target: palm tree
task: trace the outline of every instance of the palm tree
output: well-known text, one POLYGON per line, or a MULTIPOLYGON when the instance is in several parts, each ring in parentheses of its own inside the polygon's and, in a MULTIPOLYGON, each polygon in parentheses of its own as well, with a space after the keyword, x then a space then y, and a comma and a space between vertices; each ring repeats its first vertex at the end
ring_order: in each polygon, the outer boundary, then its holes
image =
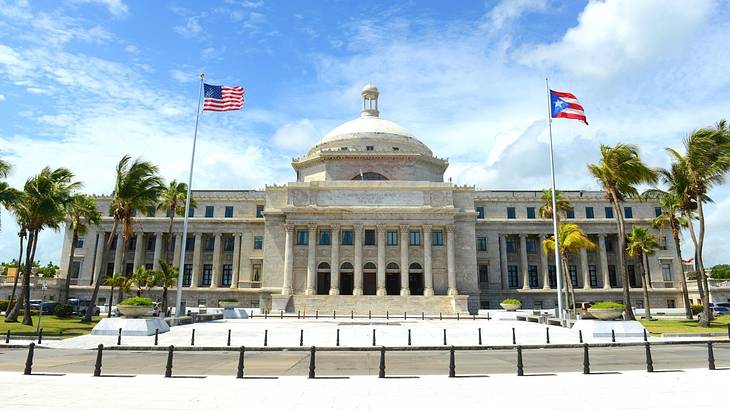
MULTIPOLYGON (((7 309, 5 310, 10 313, 16 294, 18 282, 21 275, 22 270, 22 266, 23 244, 24 240, 27 235, 27 231, 20 218, 16 218, 20 228, 18 232, 19 242, 19 256, 17 260, 17 267, 12 290, 7 309)), ((7 315, 5 321, 7 322, 9 321, 7 315)))
MULTIPOLYGON (((575 306, 575 292, 568 274, 568 255, 579 253, 582 249, 593 250, 596 246, 583 232, 577 224, 560 224, 558 231, 558 241, 563 277, 566 283, 566 292, 569 292, 570 298, 569 302, 571 306, 575 306)), ((555 250, 555 245, 554 236, 550 234, 543 242, 543 249, 546 254, 555 250)))
MULTIPOLYGON (((541 219, 552 219, 552 189, 545 189, 541 197, 542 204, 538 211, 541 219)), ((570 208, 570 202, 565 197, 562 191, 556 190, 556 206, 558 210, 557 219, 559 224, 561 218, 565 216, 570 208)))
MULTIPOLYGON (((73 181, 74 176, 72 172, 65 168, 60 168, 53 170, 46 166, 39 174, 28 179, 24 187, 23 201, 16 205, 19 214, 23 215, 28 233, 28 240, 26 245, 25 270, 23 277, 22 295, 24 306, 24 313, 23 324, 32 325, 32 319, 30 313, 30 276, 39 234, 43 229, 48 228, 58 230, 66 215, 66 208, 74 192, 81 187, 81 183, 73 181)), ((21 303, 16 303, 8 316, 7 320, 12 321, 17 320, 21 303)))
MULTIPOLYGON (((164 260, 170 262, 169 252, 172 241, 172 233, 175 216, 184 216, 186 203, 187 189, 187 184, 173 180, 161 191, 158 204, 157 209, 166 212, 169 219, 169 224, 166 244, 165 245, 165 251, 164 260)), ((198 207, 195 201, 191 196, 190 204, 191 209, 198 207)))
MULTIPOLYGON (((138 209, 148 209, 157 205, 159 194, 162 189, 162 181, 158 174, 158 167, 149 162, 138 159, 132 161, 130 155, 125 155, 120 161, 116 168, 114 190, 112 194, 110 209, 113 219, 112 229, 106 245, 108 249, 111 249, 117 228, 121 225, 122 243, 122 259, 123 261, 128 239, 133 235, 133 213, 138 209)), ((100 270, 91 298, 90 305, 95 305, 101 280, 101 272, 100 270)), ((88 309, 81 322, 91 322, 91 313, 92 309, 88 309)))
POLYGON ((122 274, 118 273, 113 275, 106 276, 104 283, 105 285, 110 286, 109 300, 108 305, 107 317, 111 317, 113 297, 114 288, 117 287, 121 289, 125 288, 129 282, 129 279, 122 274))
POLYGON ((137 289, 136 296, 141 296, 143 290, 150 290, 155 284, 155 272, 151 270, 147 270, 145 266, 139 266, 136 270, 131 277, 132 282, 137 289))
MULTIPOLYGON (((653 226, 658 229, 668 226, 672 233, 677 259, 681 266, 682 256, 680 238, 682 229, 688 226, 687 220, 684 216, 685 201, 686 197, 684 194, 686 185, 686 175, 682 173, 681 169, 675 162, 670 169, 659 169, 658 171, 661 181, 668 187, 666 191, 656 188, 645 191, 643 195, 646 198, 650 198, 656 200, 660 206, 661 212, 653 221, 653 226)), ((686 318, 691 320, 693 316, 688 293, 686 275, 683 269, 679 273, 686 318)))
POLYGON ((699 321, 699 326, 708 327, 713 315, 709 306, 709 284, 704 270, 703 251, 705 232, 705 220, 703 208, 703 203, 708 201, 707 195, 712 186, 723 182, 726 174, 730 169, 730 131, 725 120, 721 120, 715 127, 707 127, 696 130, 683 140, 685 152, 684 156, 672 148, 666 148, 677 164, 687 176, 688 186, 684 193, 691 206, 685 212, 691 237, 695 246, 695 263, 697 274, 698 288, 702 290, 701 295, 703 307, 703 314, 699 321), (696 233, 692 220, 695 212, 698 225, 696 233))
POLYGON ((642 282, 645 310, 645 318, 651 320, 651 313, 649 300, 648 285, 650 282, 650 272, 648 256, 654 254, 659 247, 659 241, 658 237, 650 233, 648 228, 642 227, 634 226, 627 237, 627 254, 630 256, 635 256, 639 258, 640 264, 642 271, 642 282))
POLYGON ((168 303, 168 289, 177 284, 178 272, 178 268, 174 267, 165 260, 159 260, 160 270, 156 272, 155 284, 163 287, 162 300, 162 307, 161 311, 163 316, 166 314, 168 303))
POLYGON ((657 179, 656 171, 650 168, 642 162, 639 156, 637 146, 620 143, 614 146, 601 145, 601 158, 597 164, 588 164, 588 170, 601 184, 614 211, 618 230, 618 263, 623 281, 623 301, 625 312, 625 319, 630 320, 635 320, 631 304, 629 285, 629 280, 625 263, 625 224, 621 205, 627 197, 639 198, 639 194, 635 186, 642 183, 654 183, 657 179))
POLYGON ((67 219, 68 229, 72 231, 72 240, 66 275, 66 279, 61 294, 61 302, 65 304, 68 299, 70 283, 71 270, 73 265, 74 255, 78 240, 80 235, 85 235, 89 224, 99 226, 101 219, 101 213, 97 210, 95 201, 91 196, 83 194, 77 194, 72 197, 67 207, 67 219))

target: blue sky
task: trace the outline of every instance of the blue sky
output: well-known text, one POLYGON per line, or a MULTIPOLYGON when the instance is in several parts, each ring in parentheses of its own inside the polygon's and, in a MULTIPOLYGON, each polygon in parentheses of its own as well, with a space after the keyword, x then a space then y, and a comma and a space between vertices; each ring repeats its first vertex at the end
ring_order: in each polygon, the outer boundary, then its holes
MULTIPOLYGON (((541 189, 548 186, 545 76, 549 76, 554 89, 576 93, 586 109, 590 127, 574 121, 556 121, 554 128, 559 189, 597 189, 584 165, 597 159, 599 145, 621 141, 638 144, 646 161, 655 166, 667 166, 666 146, 680 147, 683 136, 695 128, 712 124, 730 113, 730 47, 730 8, 726 1, 641 1, 619 0, 561 2, 550 0, 475 1, 330 1, 177 1, 73 0, 0 2, 0 155, 16 166, 8 181, 17 186, 46 165, 70 167, 84 183, 86 192, 106 195, 111 191, 114 165, 125 152, 158 163, 165 178, 185 179, 194 119, 198 73, 205 71, 209 82, 246 87, 246 110, 232 113, 203 114, 194 187, 248 189, 294 180, 290 159, 301 155, 333 127, 358 115, 360 87, 370 81, 379 86, 381 115, 406 127, 451 164, 446 174, 456 183, 487 189, 541 189)), ((725 185, 713 189, 714 204, 709 207, 706 258, 710 264, 723 261, 730 222, 730 189, 725 185)), ((16 228, 11 215, 3 211, 0 235, 0 260, 16 257, 16 228)), ((37 254, 42 261, 59 259, 60 234, 48 231, 42 235, 37 254)))

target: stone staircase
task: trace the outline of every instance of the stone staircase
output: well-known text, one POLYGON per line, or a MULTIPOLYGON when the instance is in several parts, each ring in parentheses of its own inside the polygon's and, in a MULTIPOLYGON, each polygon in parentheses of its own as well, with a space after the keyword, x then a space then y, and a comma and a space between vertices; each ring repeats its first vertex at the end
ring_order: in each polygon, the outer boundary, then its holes
POLYGON ((430 315, 460 313, 467 313, 467 295, 453 296, 382 296, 364 295, 360 296, 346 295, 293 295, 287 304, 287 311, 294 312, 305 312, 309 315, 317 311, 321 314, 331 315, 335 311, 344 316, 352 311, 356 314, 362 315, 370 313, 374 314, 384 314, 401 315, 405 312, 414 316, 423 313, 430 315))

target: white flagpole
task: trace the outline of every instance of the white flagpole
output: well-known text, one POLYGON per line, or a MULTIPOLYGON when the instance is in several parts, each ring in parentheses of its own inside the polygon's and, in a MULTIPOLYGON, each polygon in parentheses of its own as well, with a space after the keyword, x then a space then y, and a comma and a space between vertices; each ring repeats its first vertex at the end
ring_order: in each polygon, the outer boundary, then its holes
POLYGON ((201 110, 200 109, 202 98, 205 73, 200 73, 200 80, 199 96, 196 114, 195 128, 193 142, 187 189, 182 238, 180 259, 178 269, 178 274, 176 292, 175 317, 178 318, 182 316, 181 308, 182 300, 182 295, 183 279, 186 245, 188 229, 188 219, 190 207, 193 174, 193 170, 199 120, 201 110))
POLYGON ((548 102, 549 143, 550 147, 550 162, 552 185, 552 209, 554 241, 554 252, 557 289, 557 297, 559 317, 564 320, 564 314, 562 292, 562 286, 561 263, 559 246, 556 201, 556 182, 554 165, 553 144, 552 131, 551 127, 552 121, 552 112, 549 83, 547 76, 546 79, 546 83, 548 102))

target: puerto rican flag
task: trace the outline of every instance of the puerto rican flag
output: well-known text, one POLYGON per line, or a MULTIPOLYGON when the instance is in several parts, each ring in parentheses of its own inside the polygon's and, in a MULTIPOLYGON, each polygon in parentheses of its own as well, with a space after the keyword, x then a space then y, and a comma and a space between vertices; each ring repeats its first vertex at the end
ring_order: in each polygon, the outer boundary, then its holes
POLYGON ((582 106, 574 95, 570 93, 550 90, 551 116, 553 118, 564 118, 580 120, 587 125, 587 120, 582 106))

